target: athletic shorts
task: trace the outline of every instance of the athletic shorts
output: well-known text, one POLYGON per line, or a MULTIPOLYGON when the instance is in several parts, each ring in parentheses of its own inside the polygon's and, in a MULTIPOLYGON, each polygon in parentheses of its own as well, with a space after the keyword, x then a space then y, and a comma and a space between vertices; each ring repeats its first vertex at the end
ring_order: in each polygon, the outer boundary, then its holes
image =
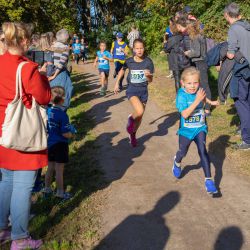
POLYGON ((105 77, 107 77, 109 76, 109 70, 105 69, 103 69, 99 68, 99 73, 100 75, 103 71, 105 75, 105 77))
POLYGON ((126 92, 127 98, 129 99, 133 96, 137 96, 142 103, 147 103, 148 97, 148 90, 147 86, 140 86, 142 87, 131 85, 133 84, 129 84, 126 92))
POLYGON ((69 160, 69 148, 68 143, 62 142, 58 142, 60 143, 57 143, 48 148, 48 160, 53 162, 60 163, 67 163, 69 160))

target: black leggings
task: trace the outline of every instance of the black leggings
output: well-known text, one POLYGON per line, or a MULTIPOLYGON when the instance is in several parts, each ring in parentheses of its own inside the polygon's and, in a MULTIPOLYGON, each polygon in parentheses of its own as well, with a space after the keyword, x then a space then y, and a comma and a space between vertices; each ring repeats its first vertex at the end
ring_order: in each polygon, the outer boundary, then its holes
POLYGON ((173 74, 175 80, 175 84, 176 94, 178 90, 179 90, 180 86, 181 71, 179 70, 175 70, 174 69, 173 74))
POLYGON ((175 160, 177 163, 181 163, 182 160, 186 155, 188 151, 189 147, 193 140, 195 143, 196 143, 201 162, 204 172, 206 178, 211 178, 210 162, 208 154, 206 148, 206 133, 202 131, 198 134, 196 136, 192 141, 185 137, 180 135, 179 138, 179 149, 177 152, 175 160))

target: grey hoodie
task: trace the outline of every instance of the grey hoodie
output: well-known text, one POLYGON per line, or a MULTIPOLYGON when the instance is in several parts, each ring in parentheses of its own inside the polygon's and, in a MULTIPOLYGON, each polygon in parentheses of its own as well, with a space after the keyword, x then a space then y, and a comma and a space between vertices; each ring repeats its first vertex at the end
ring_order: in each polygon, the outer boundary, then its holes
POLYGON ((240 21, 237 21, 230 26, 228 33, 228 52, 233 54, 239 50, 248 61, 249 63, 250 61, 250 24, 246 21, 238 20, 240 21))

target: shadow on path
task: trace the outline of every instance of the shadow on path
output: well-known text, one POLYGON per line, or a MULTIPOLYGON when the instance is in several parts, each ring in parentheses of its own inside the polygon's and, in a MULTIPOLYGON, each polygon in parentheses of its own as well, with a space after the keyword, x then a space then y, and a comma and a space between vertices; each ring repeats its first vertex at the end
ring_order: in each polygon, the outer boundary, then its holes
POLYGON ((148 249, 161 250, 165 249, 168 239, 170 235, 170 230, 166 224, 163 216, 174 208, 178 204, 180 200, 180 196, 179 192, 175 191, 171 191, 160 199, 152 210, 146 213, 141 215, 135 214, 129 216, 110 232, 99 244, 94 250, 101 249, 126 250, 131 249, 135 250, 148 249))
POLYGON ((230 227, 229 227, 222 229, 218 236, 216 241, 214 245, 214 250, 239 250, 241 249, 244 242, 244 238, 240 228, 236 226, 232 226, 230 227))
POLYGON ((215 184, 219 192, 220 193, 216 196, 222 196, 222 194, 220 190, 220 186, 223 176, 223 164, 226 157, 226 148, 229 147, 229 142, 230 136, 228 135, 221 135, 215 140, 209 144, 208 153, 209 153, 211 164, 212 162, 215 168, 215 174, 214 178, 215 184))

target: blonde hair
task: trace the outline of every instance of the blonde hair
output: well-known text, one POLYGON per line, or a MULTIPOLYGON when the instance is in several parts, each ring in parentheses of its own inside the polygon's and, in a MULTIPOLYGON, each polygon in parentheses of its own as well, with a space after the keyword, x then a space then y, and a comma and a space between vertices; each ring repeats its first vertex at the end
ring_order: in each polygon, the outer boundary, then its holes
POLYGON ((29 40, 30 40, 32 29, 31 25, 22 23, 12 22, 5 22, 4 24, 3 22, 2 28, 4 35, 5 39, 5 43, 7 47, 14 47, 18 48, 22 47, 22 41, 26 39, 29 40))
POLYGON ((199 79, 200 77, 200 71, 194 67, 189 67, 185 69, 181 75, 181 80, 184 81, 185 81, 185 78, 189 75, 198 75, 199 79))
POLYGON ((45 33, 41 35, 39 43, 40 49, 43 51, 49 50, 51 46, 50 44, 49 37, 47 33, 45 33))
POLYGON ((55 86, 51 88, 51 92, 52 96, 51 101, 53 104, 60 104, 60 101, 61 103, 64 99, 65 95, 65 89, 63 87, 59 86, 55 86))
POLYGON ((194 20, 188 20, 187 27, 187 31, 189 35, 189 36, 191 39, 192 40, 196 39, 198 36, 203 34, 203 32, 201 28, 201 24, 200 21, 194 20))

